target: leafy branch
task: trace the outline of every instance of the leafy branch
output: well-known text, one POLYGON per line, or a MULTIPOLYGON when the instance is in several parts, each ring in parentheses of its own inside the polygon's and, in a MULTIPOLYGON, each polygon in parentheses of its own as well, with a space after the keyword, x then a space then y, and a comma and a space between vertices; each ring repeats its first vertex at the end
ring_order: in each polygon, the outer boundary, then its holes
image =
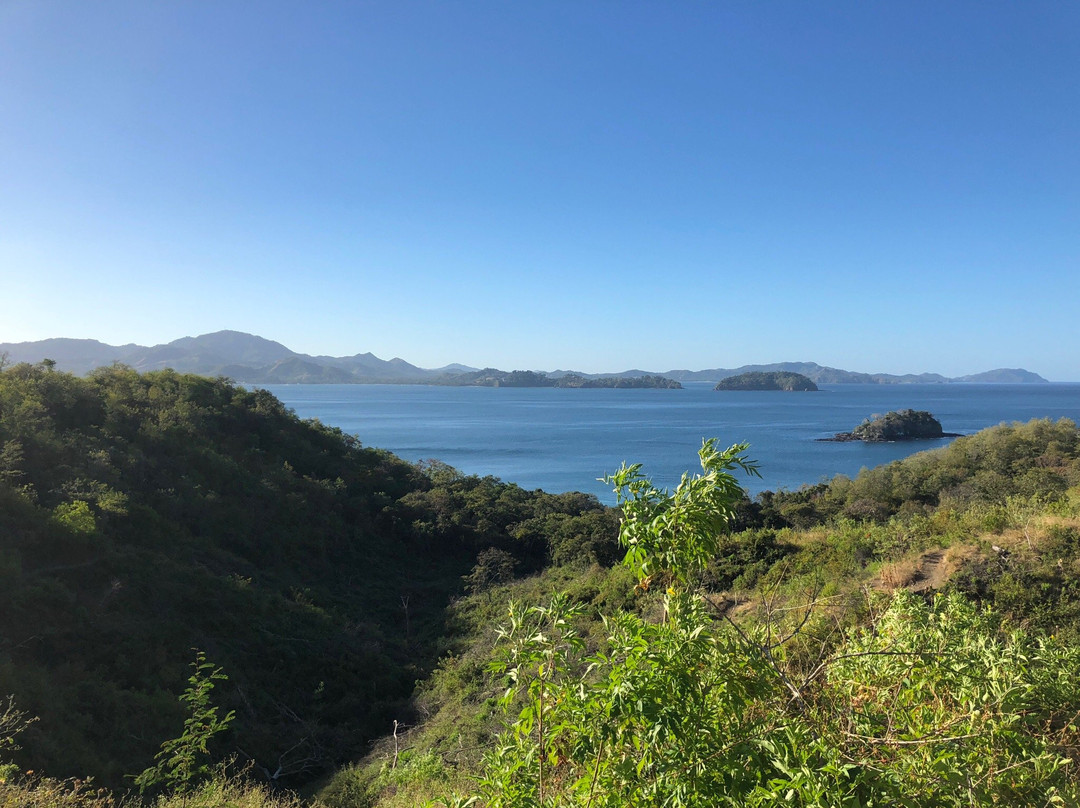
POLYGON ((233 710, 222 717, 218 717, 218 708, 210 704, 210 695, 217 681, 224 681, 229 677, 207 660, 203 651, 197 649, 188 686, 178 700, 187 707, 188 715, 184 723, 183 731, 179 737, 165 741, 155 757, 156 764, 146 769, 133 780, 142 792, 159 784, 176 791, 184 791, 191 788, 197 779, 209 773, 209 764, 203 759, 209 756, 208 744, 214 736, 226 730, 234 717, 233 710))

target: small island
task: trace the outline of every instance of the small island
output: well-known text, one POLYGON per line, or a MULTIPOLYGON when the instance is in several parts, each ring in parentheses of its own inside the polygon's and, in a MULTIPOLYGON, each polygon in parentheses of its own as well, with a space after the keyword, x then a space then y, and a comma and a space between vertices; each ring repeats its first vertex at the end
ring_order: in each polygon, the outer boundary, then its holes
POLYGON ((837 433, 833 438, 823 438, 818 440, 842 442, 851 441, 884 442, 933 439, 953 437, 960 437, 960 433, 947 433, 942 430, 941 424, 929 411, 917 411, 910 409, 897 410, 866 420, 851 432, 845 433, 837 433))
POLYGON ((784 371, 776 372, 749 372, 725 378, 717 383, 713 390, 724 391, 783 391, 788 392, 819 391, 817 385, 809 378, 799 373, 784 371))

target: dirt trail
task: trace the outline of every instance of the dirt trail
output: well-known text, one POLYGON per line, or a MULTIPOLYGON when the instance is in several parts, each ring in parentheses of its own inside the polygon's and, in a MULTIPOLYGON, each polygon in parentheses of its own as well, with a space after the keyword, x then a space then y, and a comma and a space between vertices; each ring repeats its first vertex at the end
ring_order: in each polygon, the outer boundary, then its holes
POLYGON ((920 592, 932 589, 937 590, 946 582, 949 576, 949 571, 944 561, 944 552, 940 550, 925 552, 919 559, 917 569, 912 581, 908 588, 913 592, 920 592))

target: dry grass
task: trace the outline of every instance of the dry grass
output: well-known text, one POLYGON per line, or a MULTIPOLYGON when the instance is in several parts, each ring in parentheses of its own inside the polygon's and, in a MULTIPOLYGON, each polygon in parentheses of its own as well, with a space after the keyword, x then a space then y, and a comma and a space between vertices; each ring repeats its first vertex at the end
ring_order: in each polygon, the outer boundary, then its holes
POLYGON ((165 795, 152 800, 144 800, 132 795, 119 796, 95 787, 93 783, 76 780, 61 781, 42 778, 10 783, 0 783, 0 808, 320 808, 321 803, 303 800, 290 793, 275 793, 263 785, 238 779, 215 779, 184 795, 165 795))
POLYGON ((216 779, 209 782, 190 795, 161 797, 152 804, 153 808, 319 808, 320 804, 316 802, 306 801, 289 792, 273 792, 264 785, 236 779, 216 779))
POLYGON ((0 782, 0 808, 122 808, 134 808, 134 804, 118 798, 107 790, 96 788, 93 783, 76 780, 60 781, 46 778, 25 780, 20 782, 0 782))
POLYGON ((919 559, 908 559, 883 564, 879 576, 880 588, 890 591, 910 586, 916 582, 920 575, 919 559))
POLYGON ((979 553, 978 547, 967 544, 956 544, 945 549, 939 548, 927 550, 916 557, 904 559, 882 565, 876 583, 876 588, 889 592, 908 587, 914 591, 929 589, 939 590, 954 574, 979 553))

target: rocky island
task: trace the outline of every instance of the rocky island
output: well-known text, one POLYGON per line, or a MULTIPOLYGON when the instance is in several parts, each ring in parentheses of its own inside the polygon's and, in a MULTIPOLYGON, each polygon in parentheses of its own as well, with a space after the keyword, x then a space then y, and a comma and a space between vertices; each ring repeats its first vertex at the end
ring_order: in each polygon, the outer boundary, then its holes
POLYGON ((784 371, 774 372, 748 372, 725 378, 717 383, 713 390, 722 391, 818 391, 817 385, 809 378, 799 373, 784 371))
POLYGON ((944 433, 940 422, 928 411, 917 411, 910 409, 896 410, 866 420, 849 433, 837 433, 833 438, 823 438, 818 440, 842 442, 850 441, 881 442, 933 439, 951 437, 961 437, 959 433, 944 433))

